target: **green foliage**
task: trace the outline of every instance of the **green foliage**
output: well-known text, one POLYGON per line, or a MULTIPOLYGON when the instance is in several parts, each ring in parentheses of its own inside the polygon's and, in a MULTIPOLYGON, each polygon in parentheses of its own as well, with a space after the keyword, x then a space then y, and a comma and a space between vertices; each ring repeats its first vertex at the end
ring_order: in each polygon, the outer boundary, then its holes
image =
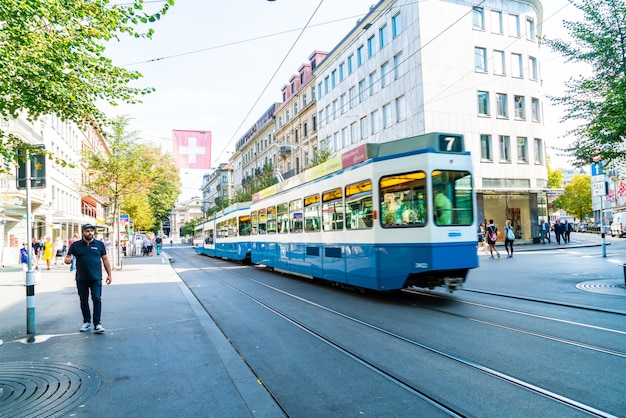
POLYGON ((195 233, 195 226, 197 222, 197 220, 191 220, 184 224, 181 228, 181 236, 193 236, 195 233))
POLYGON ((316 166, 325 162, 331 157, 331 151, 327 149, 324 147, 315 150, 312 161, 311 160, 310 164, 306 167, 309 168, 316 166))
POLYGON ((565 185, 563 194, 556 199, 555 199, 553 203, 556 208, 562 209, 580 219, 584 219, 585 214, 592 214, 591 180, 589 175, 583 174, 578 174, 573 176, 571 182, 565 185))
POLYGON ((564 178, 564 172, 562 169, 552 170, 549 157, 548 155, 546 164, 548 175, 548 188, 560 188, 563 186, 564 178))
POLYGON ((111 122, 112 132, 110 133, 109 154, 87 153, 84 158, 89 177, 86 183, 88 189, 109 200, 113 209, 119 205, 121 211, 129 214, 137 230, 157 232, 162 220, 173 208, 181 185, 180 179, 172 158, 168 153, 164 155, 155 147, 137 143, 137 132, 127 132, 129 121, 127 117, 118 117, 111 122))
MULTIPOLYGON (((236 191, 231 203, 234 202, 247 202, 252 200, 252 195, 277 183, 274 171, 274 167, 267 162, 262 169, 260 174, 254 177, 241 188, 236 191)), ((209 209, 210 213, 208 215, 212 214, 220 210, 220 209, 213 210, 209 209)))
POLYGON ((590 164, 593 156, 597 155, 600 149, 604 161, 623 160, 626 156, 626 150, 622 145, 626 137, 626 4, 624 0, 568 0, 583 13, 584 20, 575 22, 565 21, 564 25, 573 39, 572 44, 562 40, 545 39, 545 43, 565 57, 569 62, 588 63, 593 73, 587 77, 581 75, 570 79, 566 84, 565 94, 561 97, 552 98, 554 102, 563 105, 566 110, 565 120, 577 120, 582 123, 572 133, 576 138, 572 144, 561 150, 570 157, 575 166, 582 166, 590 164))
MULTIPOLYGON (((36 120, 40 115, 55 114, 62 120, 75 122, 80 126, 86 123, 102 128, 106 119, 97 106, 98 102, 105 101, 115 105, 120 102, 137 103, 140 96, 153 92, 152 88, 131 87, 132 83, 141 77, 141 73, 114 66, 111 60, 104 55, 106 42, 120 39, 120 35, 150 38, 153 33, 152 29, 141 32, 137 26, 158 20, 174 4, 174 0, 167 0, 156 13, 145 13, 143 0, 131 0, 122 4, 113 3, 109 0, 94 1, 90 0, 1 0, 0 6, 0 118, 16 118, 21 111, 25 112, 30 120, 36 120)), ((31 146, 0 131, 0 152, 6 163, 15 163, 17 148, 27 148, 31 146)), ((0 172, 8 172, 12 168, 6 164, 0 167, 0 172)))

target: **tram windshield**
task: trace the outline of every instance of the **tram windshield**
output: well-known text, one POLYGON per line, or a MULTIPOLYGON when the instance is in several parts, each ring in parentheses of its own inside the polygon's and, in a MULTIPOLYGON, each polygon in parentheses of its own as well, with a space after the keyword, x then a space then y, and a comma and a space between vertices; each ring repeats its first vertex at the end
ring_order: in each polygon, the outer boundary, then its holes
POLYGON ((426 173, 419 171, 382 177, 380 181, 380 191, 381 221, 384 227, 388 228, 409 227, 420 227, 425 225, 429 219, 433 219, 436 226, 445 226, 452 225, 459 226, 472 224, 473 220, 472 191, 472 183, 471 174, 466 171, 454 171, 434 170, 432 174, 433 193, 427 193, 427 178, 426 173), (432 211, 432 218, 428 215, 432 211))

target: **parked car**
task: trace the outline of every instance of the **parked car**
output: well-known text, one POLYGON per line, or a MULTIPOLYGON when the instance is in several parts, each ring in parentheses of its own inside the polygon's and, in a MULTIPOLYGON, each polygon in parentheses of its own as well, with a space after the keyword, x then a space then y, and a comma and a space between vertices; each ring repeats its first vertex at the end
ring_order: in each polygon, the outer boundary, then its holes
POLYGON ((578 232, 587 232, 589 226, 587 222, 581 222, 578 228, 578 232))

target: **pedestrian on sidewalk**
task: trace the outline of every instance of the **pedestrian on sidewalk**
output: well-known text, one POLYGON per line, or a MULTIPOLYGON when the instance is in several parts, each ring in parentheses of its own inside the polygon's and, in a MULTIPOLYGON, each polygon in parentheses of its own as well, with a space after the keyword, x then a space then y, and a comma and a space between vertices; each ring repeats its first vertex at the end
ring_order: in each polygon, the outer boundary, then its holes
POLYGON ((541 228, 542 240, 542 244, 546 244, 545 243, 546 238, 549 244, 551 242, 550 237, 550 225, 548 221, 546 220, 542 220, 542 222, 540 226, 541 228))
POLYGON ((490 259, 494 259, 493 251, 495 251, 497 255, 497 258, 500 258, 500 254, 496 248, 495 249, 495 244, 497 240, 497 227, 495 226, 494 221, 490 218, 489 223, 487 230, 487 242, 489 246, 490 255, 490 259))
MULTIPOLYGON (((68 250, 70 246, 71 247, 74 242, 79 241, 79 238, 77 234, 74 234, 73 237, 68 240, 68 250)), ((76 268, 76 260, 74 256, 72 256, 72 261, 70 267, 70 272, 74 271, 76 268)), ((67 255, 67 254, 68 253, 64 254, 67 255)))
POLYGON ((507 220, 504 228, 505 230, 505 248, 507 252, 507 257, 512 259, 513 255, 513 243, 515 238, 514 227, 513 229, 511 220, 507 220))
POLYGON ((564 243, 569 243, 570 241, 571 224, 566 220, 564 221, 563 230, 563 237, 564 243))
POLYGON ((47 268, 47 270, 50 270, 51 266, 51 261, 53 257, 53 254, 54 246, 49 236, 48 235, 45 239, 43 253, 43 258, 46 264, 47 268))
POLYGON ((81 332, 88 331, 91 327, 92 318, 89 303, 89 298, 90 292, 93 305, 93 319, 94 333, 102 333, 106 332, 101 323, 102 264, 107 272, 106 284, 108 285, 112 283, 111 269, 105 246, 103 242, 95 239, 95 227, 91 224, 86 224, 82 226, 82 239, 73 243, 70 247, 64 261, 67 265, 72 263, 72 255, 76 260, 76 281, 78 293, 80 300, 80 306, 83 318, 83 323, 80 329, 81 332))
POLYGON ((555 236, 557 244, 558 245, 560 245, 563 232, 563 225, 560 221, 560 219, 555 220, 554 228, 555 236))

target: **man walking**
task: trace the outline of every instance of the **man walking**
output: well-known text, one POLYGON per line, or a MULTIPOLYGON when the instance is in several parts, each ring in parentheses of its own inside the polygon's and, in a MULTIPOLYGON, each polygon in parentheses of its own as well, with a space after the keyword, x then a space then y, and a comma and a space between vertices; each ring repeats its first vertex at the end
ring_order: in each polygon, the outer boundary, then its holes
POLYGON ((105 330, 101 324, 101 303, 102 281, 102 264, 107 272, 106 285, 110 284, 112 280, 111 273, 111 269, 105 246, 103 242, 95 239, 95 227, 91 224, 86 224, 82 226, 82 239, 73 243, 70 247, 64 260, 65 264, 72 264, 72 255, 76 260, 76 281, 78 293, 80 300, 80 306, 83 318, 83 324, 80 328, 81 332, 87 331, 91 328, 93 320, 94 333, 104 333, 105 330), (93 318, 90 311, 89 300, 90 293, 93 304, 93 318))
POLYGON ((545 243, 546 238, 549 244, 550 242, 550 225, 548 221, 547 220, 543 220, 541 224, 541 226, 542 244, 546 244, 545 243))

